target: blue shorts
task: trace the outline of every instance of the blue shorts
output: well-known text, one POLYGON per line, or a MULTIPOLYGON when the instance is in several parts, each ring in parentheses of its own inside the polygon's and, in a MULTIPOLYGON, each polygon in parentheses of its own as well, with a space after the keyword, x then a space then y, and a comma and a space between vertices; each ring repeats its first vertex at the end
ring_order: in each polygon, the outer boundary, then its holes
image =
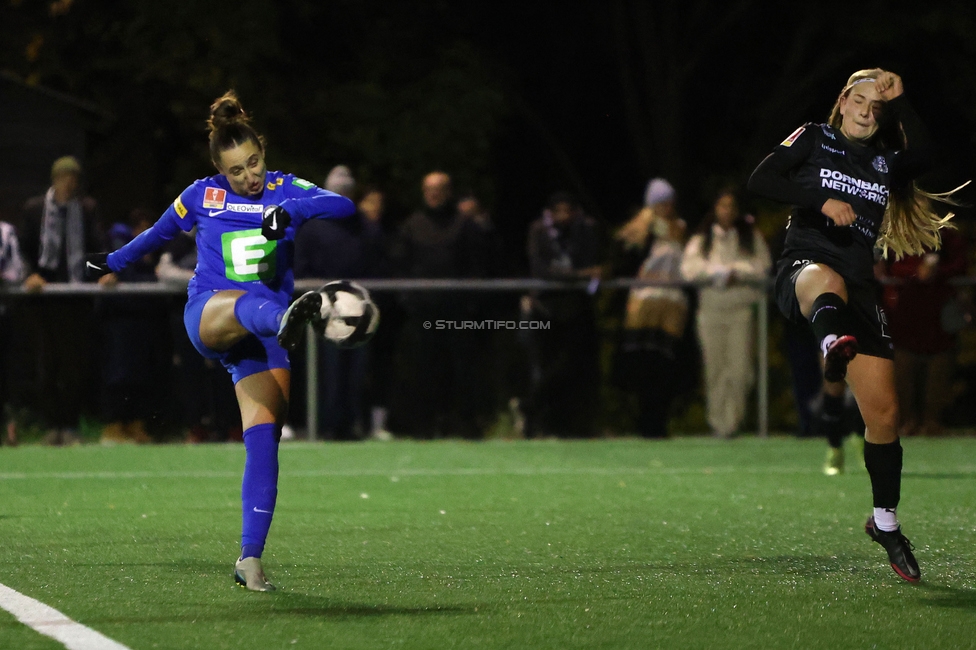
POLYGON ((207 359, 219 360, 230 373, 235 384, 245 377, 274 368, 291 369, 287 351, 279 345, 276 336, 262 337, 250 334, 226 351, 216 351, 209 348, 202 342, 200 335, 200 325, 202 313, 207 302, 218 291, 214 290, 201 292, 189 298, 184 311, 184 322, 188 336, 194 347, 207 359))

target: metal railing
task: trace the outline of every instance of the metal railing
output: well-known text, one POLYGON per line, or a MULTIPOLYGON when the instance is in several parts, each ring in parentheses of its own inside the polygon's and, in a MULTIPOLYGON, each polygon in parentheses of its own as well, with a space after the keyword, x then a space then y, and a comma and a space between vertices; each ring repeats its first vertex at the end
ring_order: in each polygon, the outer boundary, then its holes
MULTIPOLYGON (((591 294, 607 290, 622 290, 638 287, 696 288, 690 283, 659 282, 626 278, 599 281, 589 280, 556 281, 535 279, 367 279, 355 281, 371 291, 472 291, 518 293, 541 291, 579 291, 591 294)), ((150 282, 146 283, 119 283, 110 287, 91 283, 48 283, 40 292, 28 292, 20 287, 6 287, 0 293, 15 296, 69 296, 180 295, 186 292, 186 285, 172 282, 150 282)), ((757 371, 756 398, 758 436, 766 438, 769 433, 769 365, 768 292, 763 292, 764 299, 756 301, 757 350, 756 361, 757 371)), ((318 381, 318 337, 311 336, 311 327, 305 348, 306 362, 306 419, 307 435, 310 440, 317 439, 319 428, 318 381)), ((295 293, 318 289, 327 279, 304 279, 295 282, 295 293)), ((753 283, 756 287, 767 288, 769 283, 764 281, 753 283)))

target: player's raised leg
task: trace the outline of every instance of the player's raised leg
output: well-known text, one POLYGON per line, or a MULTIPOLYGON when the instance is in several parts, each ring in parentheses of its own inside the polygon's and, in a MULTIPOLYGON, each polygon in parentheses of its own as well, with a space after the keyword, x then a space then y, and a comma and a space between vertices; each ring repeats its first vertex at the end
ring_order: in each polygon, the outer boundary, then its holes
POLYGON ((846 283, 838 273, 826 265, 809 263, 798 275, 795 284, 796 295, 803 315, 809 322, 824 356, 824 379, 828 382, 841 382, 845 377, 848 363, 858 353, 858 343, 853 334, 852 317, 847 303, 848 297, 846 283))
POLYGON ((305 324, 320 324, 324 319, 322 312, 323 299, 320 291, 309 291, 295 300, 281 315, 276 333, 279 344, 288 351, 294 350, 300 342, 305 331, 305 324))
POLYGON ((227 350, 249 334, 265 337, 276 336, 280 345, 289 350, 294 349, 300 342, 307 323, 321 321, 322 298, 318 292, 308 292, 294 301, 286 308, 277 302, 258 294, 236 290, 226 290, 215 293, 207 302, 200 318, 200 338, 207 347, 216 351, 227 350))

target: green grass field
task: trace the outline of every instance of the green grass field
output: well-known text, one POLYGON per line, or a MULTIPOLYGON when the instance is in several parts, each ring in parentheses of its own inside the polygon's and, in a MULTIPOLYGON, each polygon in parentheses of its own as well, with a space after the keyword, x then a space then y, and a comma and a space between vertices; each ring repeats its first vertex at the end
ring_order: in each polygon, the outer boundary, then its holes
MULTIPOLYGON (((871 508, 868 477, 859 463, 845 475, 828 479, 819 472, 826 444, 788 439, 718 441, 690 438, 659 442, 632 440, 561 442, 283 444, 278 508, 263 562, 279 591, 273 594, 247 593, 231 580, 240 527, 239 485, 245 450, 240 445, 0 449, 0 581, 133 649, 154 648, 806 648, 976 648, 976 438, 908 439, 901 516, 924 573, 920 585, 905 584, 889 569, 884 551, 865 536, 862 525, 871 508)), ((0 649, 63 648, 0 612, 0 649)))

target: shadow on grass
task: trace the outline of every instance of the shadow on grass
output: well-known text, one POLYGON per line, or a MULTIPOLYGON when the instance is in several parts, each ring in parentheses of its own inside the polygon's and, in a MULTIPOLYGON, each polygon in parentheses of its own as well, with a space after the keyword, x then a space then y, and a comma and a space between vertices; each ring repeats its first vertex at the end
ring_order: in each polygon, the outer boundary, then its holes
POLYGON ((325 598, 297 593, 282 592, 273 599, 272 610, 278 613, 303 617, 346 618, 376 617, 405 615, 410 616, 471 615, 486 611, 486 604, 457 605, 402 606, 348 602, 335 602, 325 598))
POLYGON ((924 575, 923 581, 918 585, 918 589, 928 592, 927 596, 920 599, 920 603, 934 607, 975 610, 976 606, 976 590, 954 588, 942 585, 933 585, 924 582, 924 575))
MULTIPOLYGON (((772 575, 813 578, 830 574, 843 573, 852 574, 862 570, 864 558, 856 555, 798 555, 752 556, 717 555, 694 562, 672 562, 635 565, 610 563, 601 566, 561 567, 548 570, 543 569, 540 573, 577 574, 618 574, 637 571, 641 573, 654 572, 692 576, 698 574, 731 575, 772 575)), ((525 576, 540 572, 540 570, 519 572, 525 576)), ((466 576, 469 580, 474 576, 466 576)))
POLYGON ((397 616, 422 617, 476 615, 487 611, 486 604, 455 605, 403 606, 354 602, 338 602, 326 598, 282 591, 270 594, 251 594, 241 589, 241 595, 250 601, 232 606, 201 606, 200 610, 184 614, 165 616, 94 617, 85 619, 85 625, 195 623, 204 621, 212 623, 222 622, 237 623, 248 618, 240 605, 247 609, 260 610, 262 616, 342 620, 397 616))

